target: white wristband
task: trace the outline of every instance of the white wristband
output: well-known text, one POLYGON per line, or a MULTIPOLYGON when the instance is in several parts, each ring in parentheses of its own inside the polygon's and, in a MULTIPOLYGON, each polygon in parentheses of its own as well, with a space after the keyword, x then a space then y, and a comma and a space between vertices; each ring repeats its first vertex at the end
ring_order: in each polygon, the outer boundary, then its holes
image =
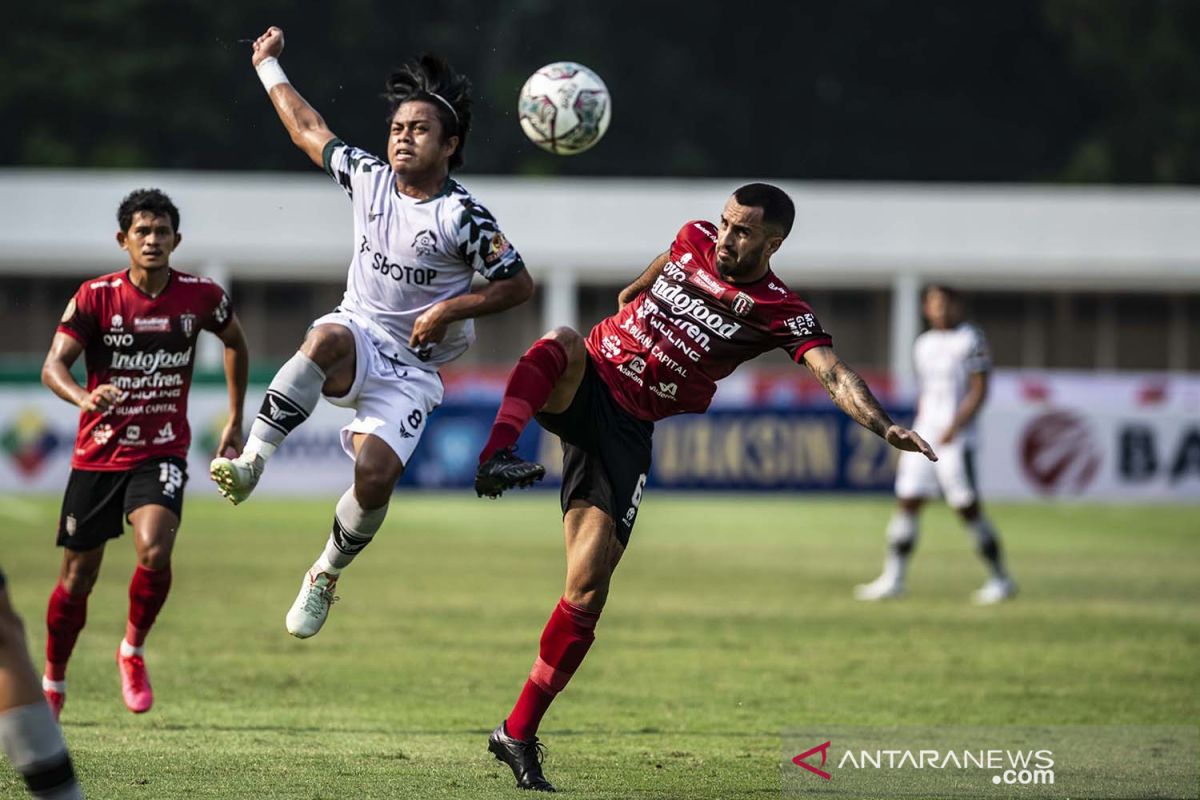
POLYGON ((269 92, 274 86, 285 83, 289 83, 288 79, 277 59, 273 57, 269 57, 260 62, 256 67, 257 73, 265 89, 269 92))

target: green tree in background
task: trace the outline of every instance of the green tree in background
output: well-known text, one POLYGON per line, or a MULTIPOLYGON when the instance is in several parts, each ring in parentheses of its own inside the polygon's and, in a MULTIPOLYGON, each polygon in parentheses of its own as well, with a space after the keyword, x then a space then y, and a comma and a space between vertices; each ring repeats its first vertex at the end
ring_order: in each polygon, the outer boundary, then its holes
POLYGON ((284 63, 290 77, 342 137, 373 150, 383 145, 381 89, 389 67, 425 50, 443 53, 476 81, 476 121, 467 152, 467 170, 474 173, 746 177, 855 180, 1200 182, 1200 4, 1181 0, 1009 0, 997 3, 754 0, 731 9, 728 4, 622 0, 584 5, 527 0, 496 3, 450 0, 417 8, 380 0, 350 0, 322 6, 274 1, 240 5, 181 0, 67 0, 27 5, 21 17, 0 30, 0 108, 9 124, 0 129, 0 165, 256 170, 307 169, 307 162, 288 144, 248 63, 248 46, 237 42, 278 23, 289 37, 284 63), (559 158, 540 152, 522 137, 515 116, 516 95, 527 74, 545 63, 564 59, 586 62, 603 76, 613 94, 614 123, 602 144, 579 157, 559 158))
POLYGON ((1098 111, 1094 124, 1076 145, 1060 177, 1083 182, 1150 183, 1200 183, 1200 4, 1189 0, 1127 0, 1098 3, 1091 0, 1052 0, 1046 9, 1049 22, 1069 40, 1072 66, 1082 77, 1098 111))

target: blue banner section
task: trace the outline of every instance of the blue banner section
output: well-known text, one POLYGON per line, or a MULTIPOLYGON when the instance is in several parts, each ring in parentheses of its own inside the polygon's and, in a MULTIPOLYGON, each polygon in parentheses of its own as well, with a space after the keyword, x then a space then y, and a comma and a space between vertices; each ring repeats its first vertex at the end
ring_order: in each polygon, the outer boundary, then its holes
MULTIPOLYGON (((802 409, 794 410, 723 410, 671 418, 655 424, 653 468, 647 483, 652 487, 675 489, 772 490, 779 489, 848 492, 876 492, 892 490, 896 453, 885 442, 834 409, 802 409)), ((495 404, 451 405, 438 408, 400 484, 428 488, 471 487, 481 444, 486 440, 496 409, 495 404)), ((542 486, 556 487, 561 469, 561 453, 557 439, 532 422, 517 447, 523 457, 546 464, 549 476, 542 486)), ((902 419, 911 412, 901 411, 896 414, 902 419)))

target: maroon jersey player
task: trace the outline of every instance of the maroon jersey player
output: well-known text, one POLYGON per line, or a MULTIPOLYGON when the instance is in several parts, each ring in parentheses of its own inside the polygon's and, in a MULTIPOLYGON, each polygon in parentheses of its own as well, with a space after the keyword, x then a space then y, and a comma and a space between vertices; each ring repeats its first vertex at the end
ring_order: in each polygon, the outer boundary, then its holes
POLYGON ((555 695, 563 689, 593 642, 595 625, 607 598, 611 576, 628 544, 650 468, 653 422, 673 414, 705 412, 720 380, 744 362, 777 347, 812 371, 844 412, 897 448, 935 457, 928 444, 912 431, 893 424, 860 377, 834 355, 831 336, 823 330, 811 308, 771 270, 769 261, 791 230, 795 208, 786 193, 768 184, 752 184, 739 188, 726 203, 718 225, 700 221, 685 223, 673 242, 619 298, 620 311, 596 325, 586 338, 568 327, 546 333, 522 358, 511 374, 476 476, 476 492, 495 497, 510 487, 529 485, 544 476, 544 467, 518 459, 512 448, 532 416, 564 442, 562 501, 567 547, 566 589, 541 635, 539 655, 513 710, 489 738, 489 750, 512 768, 520 788, 554 791, 540 768, 536 730, 555 695))
POLYGON ((180 522, 190 439, 187 405, 198 335, 205 330, 216 334, 225 346, 224 366, 230 401, 229 420, 220 437, 219 452, 241 448, 242 406, 247 382, 248 355, 243 333, 224 290, 210 280, 171 269, 168 261, 180 242, 179 213, 165 193, 152 189, 132 192, 119 206, 117 242, 128 254, 129 268, 84 282, 67 305, 43 368, 43 381, 59 397, 81 407, 80 422, 56 540, 64 550, 59 579, 49 602, 47 656, 42 688, 57 718, 65 699, 67 662, 85 620, 88 596, 98 576, 107 540, 121 536, 125 520, 131 524, 138 563, 129 586, 129 609, 125 636, 116 652, 125 704, 134 713, 148 711, 153 698, 143 659, 144 640, 166 598, 171 581, 171 553, 180 522), (82 353, 86 363, 87 385, 79 386, 69 369, 82 353))

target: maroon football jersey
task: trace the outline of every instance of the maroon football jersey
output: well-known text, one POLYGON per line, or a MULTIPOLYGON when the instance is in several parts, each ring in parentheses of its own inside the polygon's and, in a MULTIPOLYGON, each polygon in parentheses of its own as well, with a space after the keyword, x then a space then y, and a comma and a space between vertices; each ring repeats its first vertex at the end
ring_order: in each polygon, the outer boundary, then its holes
POLYGON ((69 303, 57 330, 72 336, 84 346, 88 391, 102 384, 112 384, 124 392, 123 400, 104 413, 82 412, 72 462, 73 468, 100 471, 122 471, 150 458, 169 456, 186 457, 191 436, 187 417, 187 399, 193 371, 196 338, 201 330, 221 331, 232 319, 232 306, 224 290, 209 279, 171 270, 166 287, 157 297, 150 297, 132 284, 127 271, 113 273, 83 283, 69 303))
POLYGON ((832 344, 831 337, 823 330, 809 306, 769 270, 763 278, 750 284, 732 284, 721 278, 715 264, 716 228, 708 221, 692 221, 681 228, 670 248, 670 259, 652 285, 615 314, 594 326, 585 343, 595 366, 620 406, 637 418, 652 421, 676 414, 703 412, 708 408, 719 380, 729 375, 740 364, 774 348, 783 348, 797 363, 809 348, 832 344))

